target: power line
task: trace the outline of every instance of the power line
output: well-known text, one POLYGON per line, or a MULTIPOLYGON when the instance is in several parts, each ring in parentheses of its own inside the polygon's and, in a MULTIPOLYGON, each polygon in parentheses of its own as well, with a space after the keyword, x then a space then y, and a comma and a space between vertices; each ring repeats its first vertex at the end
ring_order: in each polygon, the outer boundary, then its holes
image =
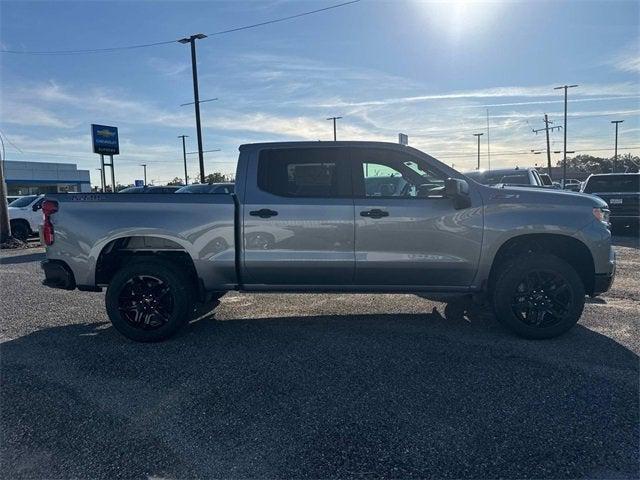
MULTIPOLYGON (((89 49, 63 50, 43 51, 13 50, 1 49, 0 53, 28 55, 76 55, 85 54, 104 53, 145 48, 177 43, 177 39, 157 42, 116 47, 89 49)), ((223 30, 207 34, 209 36, 216 36, 259 27, 307 16, 342 7, 360 2, 362 0, 352 0, 346 2, 322 8, 284 17, 253 24, 223 30)))
POLYGON ((0 131, 0 136, 5 140, 12 146, 20 153, 22 153, 22 150, 9 139, 5 133, 1 130, 0 131))
POLYGON ((73 55, 84 54, 103 53, 107 53, 116 51, 131 50, 157 46, 170 44, 172 43, 176 43, 176 40, 171 40, 169 41, 165 41, 152 43, 133 45, 119 47, 115 47, 92 49, 70 50, 44 51, 31 51, 9 50, 0 50, 0 53, 31 55, 73 55))
POLYGON ((346 2, 342 3, 331 6, 318 9, 289 16, 277 19, 254 24, 235 28, 229 29, 207 34, 209 36, 213 36, 225 34, 272 24, 277 23, 318 13, 333 9, 339 8, 345 6, 357 3, 361 0, 353 0, 346 2))

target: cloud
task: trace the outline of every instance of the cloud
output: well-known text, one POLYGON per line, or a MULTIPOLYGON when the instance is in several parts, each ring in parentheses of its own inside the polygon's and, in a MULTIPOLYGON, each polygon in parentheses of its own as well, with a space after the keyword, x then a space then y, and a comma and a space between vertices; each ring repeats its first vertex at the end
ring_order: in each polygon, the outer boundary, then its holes
POLYGON ((640 50, 637 43, 635 43, 622 50, 621 52, 615 55, 609 60, 606 63, 623 72, 640 73, 640 50))
POLYGON ((171 62, 165 59, 157 57, 152 57, 147 62, 150 67, 155 71, 165 76, 176 76, 186 72, 191 68, 191 64, 184 62, 177 63, 175 62, 171 62))
POLYGON ((72 122, 64 119, 47 109, 36 105, 22 104, 10 101, 2 101, 2 123, 38 127, 50 127, 66 129, 73 126, 72 122))
MULTIPOLYGON (((559 96, 558 92, 554 91, 555 85, 520 87, 516 86, 508 87, 498 87, 466 91, 457 91, 434 94, 430 94, 362 101, 336 101, 328 103, 312 105, 311 106, 327 108, 334 108, 360 106, 382 106, 438 100, 476 99, 497 98, 522 98, 559 96)), ((630 82, 616 84, 600 85, 592 84, 582 85, 580 89, 576 89, 573 93, 578 96, 599 95, 638 96, 638 85, 630 82)))

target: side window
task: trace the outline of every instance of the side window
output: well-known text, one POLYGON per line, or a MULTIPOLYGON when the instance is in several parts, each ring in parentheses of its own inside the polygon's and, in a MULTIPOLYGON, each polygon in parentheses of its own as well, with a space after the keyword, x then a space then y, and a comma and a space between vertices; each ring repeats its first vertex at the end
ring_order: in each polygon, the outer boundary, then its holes
POLYGON ((360 189, 363 196, 369 198, 443 198, 445 193, 445 176, 431 169, 425 164, 411 156, 395 151, 379 149, 354 151, 355 158, 360 165, 355 167, 361 172, 360 189))
POLYGON ((258 168, 258 187, 262 190, 276 195, 290 197, 315 197, 320 198, 350 196, 350 176, 342 171, 346 169, 340 149, 328 148, 299 149, 279 149, 266 150, 260 153, 258 168))

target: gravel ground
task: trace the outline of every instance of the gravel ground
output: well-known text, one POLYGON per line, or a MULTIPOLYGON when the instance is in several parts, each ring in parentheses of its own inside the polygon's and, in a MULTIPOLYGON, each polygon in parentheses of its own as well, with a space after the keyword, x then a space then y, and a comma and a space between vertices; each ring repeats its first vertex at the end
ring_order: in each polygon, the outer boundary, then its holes
POLYGON ((109 324, 104 309, 104 294, 60 291, 42 287, 38 263, 43 249, 4 252, 0 255, 1 369, 1 477, 6 478, 374 478, 638 478, 639 361, 640 252, 636 238, 618 238, 619 272, 612 291, 588 303, 579 325, 563 337, 547 341, 527 341, 513 337, 497 324, 491 313, 459 297, 445 303, 413 295, 286 295, 226 294, 213 317, 191 323, 176 339, 160 344, 137 344, 120 337, 109 324))

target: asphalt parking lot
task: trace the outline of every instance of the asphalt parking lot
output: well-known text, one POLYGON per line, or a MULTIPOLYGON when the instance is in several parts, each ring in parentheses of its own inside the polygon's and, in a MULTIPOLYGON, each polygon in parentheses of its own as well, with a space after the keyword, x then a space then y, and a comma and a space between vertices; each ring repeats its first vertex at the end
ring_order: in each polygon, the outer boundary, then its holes
POLYGON ((639 361, 640 251, 635 237, 616 238, 619 261, 618 277, 611 292, 589 302, 578 326, 560 339, 532 342, 513 337, 498 325, 490 312, 460 297, 441 302, 413 295, 272 295, 226 294, 213 317, 192 322, 176 339, 160 344, 136 344, 118 335, 107 321, 102 293, 69 292, 42 288, 38 261, 43 258, 42 248, 0 253, 1 364, 1 474, 3 478, 374 478, 638 478, 639 361))

